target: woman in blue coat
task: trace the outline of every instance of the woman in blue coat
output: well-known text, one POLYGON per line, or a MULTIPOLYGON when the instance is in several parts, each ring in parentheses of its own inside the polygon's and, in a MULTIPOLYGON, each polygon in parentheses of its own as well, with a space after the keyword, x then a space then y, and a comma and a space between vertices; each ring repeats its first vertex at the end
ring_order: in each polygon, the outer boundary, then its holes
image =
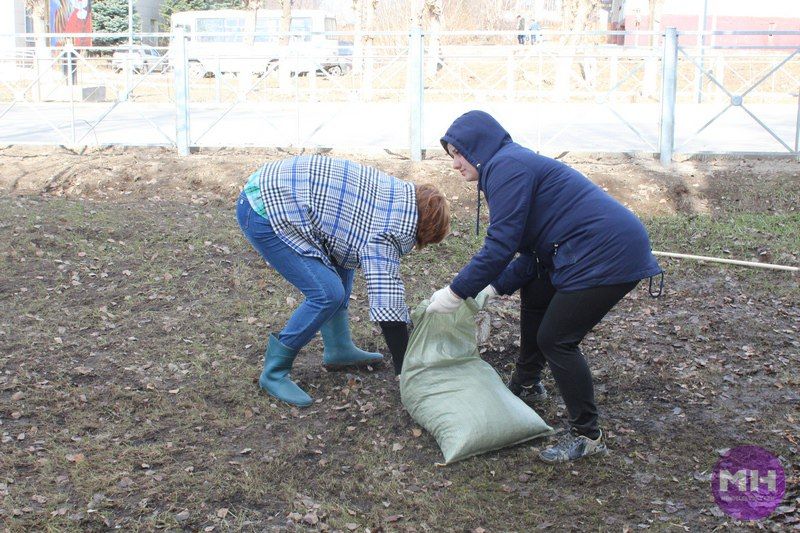
POLYGON ((570 415, 571 431, 563 440, 541 452, 540 458, 548 462, 563 462, 606 451, 599 426, 590 369, 579 347, 581 340, 639 281, 662 273, 652 253, 646 229, 633 213, 576 170, 560 162, 538 154, 514 142, 506 130, 488 113, 471 110, 454 121, 440 141, 465 181, 477 181, 478 194, 483 191, 490 210, 490 225, 482 248, 448 285, 433 294, 428 312, 454 312, 463 300, 485 290, 491 295, 514 293, 521 288, 521 327, 520 354, 508 388, 524 399, 542 398, 546 393, 540 382, 542 370, 548 364, 570 415))

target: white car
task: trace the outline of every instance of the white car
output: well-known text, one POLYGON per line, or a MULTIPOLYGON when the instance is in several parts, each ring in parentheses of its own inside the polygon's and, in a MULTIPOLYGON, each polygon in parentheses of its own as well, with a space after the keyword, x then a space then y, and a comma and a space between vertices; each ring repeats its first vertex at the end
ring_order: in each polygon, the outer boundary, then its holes
POLYGON ((143 45, 126 45, 117 49, 113 54, 111 63, 112 69, 116 72, 122 72, 126 67, 126 63, 135 72, 147 72, 151 70, 161 72, 165 71, 168 66, 167 58, 162 56, 160 52, 154 47, 143 45))

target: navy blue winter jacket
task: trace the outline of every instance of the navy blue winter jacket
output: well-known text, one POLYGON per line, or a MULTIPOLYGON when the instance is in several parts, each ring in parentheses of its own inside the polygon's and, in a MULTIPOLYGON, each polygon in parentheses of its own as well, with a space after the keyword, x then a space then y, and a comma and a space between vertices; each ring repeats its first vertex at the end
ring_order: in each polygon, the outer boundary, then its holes
POLYGON ((451 290, 461 298, 473 297, 490 283, 502 294, 510 294, 537 276, 537 263, 548 273, 555 289, 566 292, 641 280, 659 274, 661 270, 652 253, 646 229, 633 213, 576 170, 558 161, 540 155, 513 142, 507 131, 490 115, 481 111, 470 111, 455 120, 440 141, 446 150, 449 142, 479 171, 478 189, 484 192, 490 210, 490 225, 482 248, 450 283, 451 290))

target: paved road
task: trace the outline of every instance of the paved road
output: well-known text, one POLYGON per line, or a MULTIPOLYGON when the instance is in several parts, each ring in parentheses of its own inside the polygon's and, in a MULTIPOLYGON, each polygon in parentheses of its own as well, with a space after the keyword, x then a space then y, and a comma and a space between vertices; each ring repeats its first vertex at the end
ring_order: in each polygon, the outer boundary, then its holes
MULTIPOLYGON (((190 107, 191 144, 199 146, 291 146, 403 150, 409 147, 409 105, 401 102, 359 103, 290 103, 195 104, 190 107)), ((612 108, 589 104, 435 103, 430 101, 424 108, 423 145, 428 148, 439 148, 438 140, 451 121, 466 110, 479 108, 493 113, 518 142, 547 153, 562 151, 658 151, 660 104, 618 104, 612 108)), ((79 144, 173 145, 175 141, 175 110, 172 104, 120 103, 66 103, 16 104, 0 117, 0 144, 79 144)), ((697 136, 693 134, 725 106, 716 105, 679 105, 676 111, 676 151, 685 153, 746 151, 787 153, 786 149, 741 108, 732 108, 697 136)), ((791 148, 795 146, 797 108, 793 105, 753 105, 748 107, 791 148)), ((0 115, 8 107, 0 103, 0 115)))

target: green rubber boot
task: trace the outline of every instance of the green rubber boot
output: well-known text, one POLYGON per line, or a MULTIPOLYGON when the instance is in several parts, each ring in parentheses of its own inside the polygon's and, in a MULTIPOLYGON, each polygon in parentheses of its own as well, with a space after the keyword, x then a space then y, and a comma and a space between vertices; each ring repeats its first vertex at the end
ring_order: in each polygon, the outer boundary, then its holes
POLYGON ((329 321, 324 324, 320 330, 323 340, 324 347, 323 364, 326 368, 335 369, 353 366, 364 366, 384 361, 380 353, 367 352, 358 348, 353 344, 349 328, 348 310, 344 308, 336 312, 329 321))
POLYGON ((290 371, 297 353, 281 343, 275 336, 271 334, 265 354, 264 368, 259 379, 259 386, 272 396, 287 403, 301 407, 311 406, 312 398, 288 377, 290 371))

